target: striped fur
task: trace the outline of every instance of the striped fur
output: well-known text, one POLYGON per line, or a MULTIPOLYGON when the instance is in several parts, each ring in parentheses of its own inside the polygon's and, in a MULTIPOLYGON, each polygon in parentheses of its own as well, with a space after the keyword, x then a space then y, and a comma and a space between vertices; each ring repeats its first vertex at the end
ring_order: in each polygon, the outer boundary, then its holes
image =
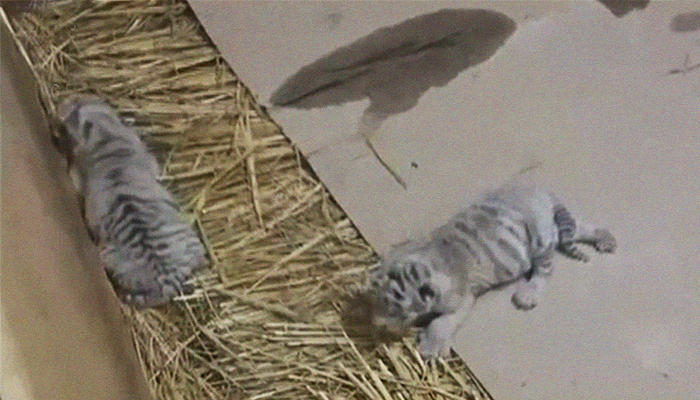
POLYGON ((133 129, 123 124, 115 110, 99 99, 91 96, 78 96, 65 101, 59 108, 62 130, 59 141, 68 157, 71 177, 82 199, 84 216, 90 233, 97 244, 106 266, 106 271, 117 292, 124 301, 137 306, 154 306, 168 302, 173 297, 189 290, 186 281, 191 278, 192 273, 206 262, 204 247, 194 230, 184 220, 172 195, 157 181, 158 167, 157 162, 133 129))
POLYGON ((535 188, 512 184, 488 194, 479 201, 460 212, 421 242, 410 242, 396 249, 371 273, 369 290, 373 308, 373 321, 376 327, 401 335, 413 327, 423 328, 419 336, 421 353, 428 359, 448 352, 451 337, 464 321, 475 300, 486 291, 517 282, 518 287, 511 299, 517 309, 528 310, 536 306, 545 284, 545 280, 552 272, 551 260, 556 250, 567 257, 586 262, 587 256, 574 245, 580 243, 592 245, 598 252, 613 252, 616 246, 614 237, 605 229, 591 229, 574 219, 565 207, 549 192, 535 188))

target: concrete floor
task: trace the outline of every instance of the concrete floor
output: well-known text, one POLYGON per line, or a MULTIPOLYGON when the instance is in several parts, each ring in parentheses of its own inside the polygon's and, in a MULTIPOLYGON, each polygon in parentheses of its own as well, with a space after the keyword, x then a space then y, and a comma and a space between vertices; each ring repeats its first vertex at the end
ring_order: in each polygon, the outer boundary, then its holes
POLYGON ((234 70, 264 101, 289 98, 275 93, 287 79, 321 62, 327 70, 305 75, 309 85, 324 85, 322 73, 336 73, 326 84, 355 79, 343 71, 365 73, 363 61, 350 62, 360 44, 370 53, 380 41, 376 36, 362 43, 358 39, 411 18, 445 8, 486 8, 504 13, 519 26, 492 57, 425 91, 411 110, 384 116, 371 129, 375 149, 406 184, 404 189, 371 154, 358 134, 367 132, 367 115, 378 96, 407 93, 403 86, 392 91, 373 87, 403 80, 383 63, 390 51, 372 60, 387 76, 350 89, 347 98, 324 104, 269 108, 273 116, 307 157, 317 173, 369 242, 381 253, 408 237, 424 234, 447 219, 468 198, 505 180, 522 168, 538 163, 543 177, 576 215, 609 228, 618 238, 619 250, 614 256, 597 256, 587 265, 559 259, 543 302, 527 314, 510 307, 508 290, 482 298, 457 342, 456 349, 496 399, 700 399, 700 304, 697 300, 700 286, 700 129, 700 67, 700 30, 672 31, 672 22, 679 13, 699 10, 697 3, 655 2, 619 17, 595 1, 419 2, 218 2, 191 0, 195 12, 234 70))
POLYGON ((127 326, 115 297, 102 270, 95 247, 89 239, 80 216, 75 193, 67 179, 65 163, 51 144, 46 122, 37 100, 35 82, 15 50, 3 26, 2 36, 0 81, 1 103, 0 125, 2 161, 1 206, 0 321, 2 365, 0 387, 0 395, 4 400, 25 399, 43 400, 148 399, 150 394, 135 354, 127 326))

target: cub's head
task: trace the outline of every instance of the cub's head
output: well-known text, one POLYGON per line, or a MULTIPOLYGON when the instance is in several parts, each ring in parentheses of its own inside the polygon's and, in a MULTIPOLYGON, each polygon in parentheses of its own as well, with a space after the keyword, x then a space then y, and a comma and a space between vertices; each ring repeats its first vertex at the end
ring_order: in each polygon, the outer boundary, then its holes
POLYGON ((58 123, 60 133, 59 138, 60 147, 65 151, 73 153, 91 149, 97 142, 103 138, 105 124, 121 125, 118 115, 114 109, 97 96, 81 94, 70 97, 60 104, 57 111, 58 123))
POLYGON ((400 256, 395 256, 383 261, 376 269, 371 272, 368 290, 372 309, 372 321, 375 327, 395 335, 405 335, 410 327, 425 327, 435 318, 441 314, 437 309, 440 299, 440 289, 432 282, 433 274, 429 258, 419 253, 413 253, 400 256))

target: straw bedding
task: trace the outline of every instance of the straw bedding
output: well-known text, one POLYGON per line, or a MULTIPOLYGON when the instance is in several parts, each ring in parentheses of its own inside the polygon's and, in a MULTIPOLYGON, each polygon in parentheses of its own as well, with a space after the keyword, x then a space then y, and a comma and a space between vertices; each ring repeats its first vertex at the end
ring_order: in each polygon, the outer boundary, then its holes
POLYGON ((98 1, 57 1, 12 19, 17 39, 27 51, 48 113, 54 113, 56 104, 71 93, 86 92, 98 94, 117 107, 124 119, 139 126, 162 163, 162 179, 180 200, 202 234, 213 264, 195 277, 195 293, 180 298, 168 307, 150 310, 122 309, 130 321, 134 344, 156 399, 452 399, 489 398, 462 361, 456 358, 427 365, 420 360, 412 340, 377 345, 364 334, 359 316, 344 318, 346 306, 377 257, 277 125, 267 117, 249 90, 238 80, 206 36, 186 3, 176 0, 98 1))

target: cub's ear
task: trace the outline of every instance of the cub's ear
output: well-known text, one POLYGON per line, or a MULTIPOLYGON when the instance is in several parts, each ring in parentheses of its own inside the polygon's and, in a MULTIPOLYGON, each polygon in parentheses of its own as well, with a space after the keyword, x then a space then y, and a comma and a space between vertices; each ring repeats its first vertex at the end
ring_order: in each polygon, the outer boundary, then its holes
POLYGON ((52 132, 51 139, 53 144, 60 152, 66 156, 69 156, 72 152, 72 141, 68 132, 66 128, 61 123, 56 120, 52 125, 52 132))
POLYGON ((39 94, 38 96, 40 104, 42 108, 47 119, 48 127, 49 131, 51 134, 51 140, 54 146, 57 147, 63 154, 63 140, 62 136, 66 134, 65 129, 62 122, 59 117, 56 116, 54 108, 49 106, 44 97, 39 94))
POLYGON ((56 118, 52 118, 50 122, 51 130, 51 140, 53 144, 62 155, 67 158, 69 165, 73 164, 74 150, 77 144, 76 140, 71 136, 66 127, 61 121, 56 118))
POLYGON ((79 106, 73 109, 62 118, 61 119, 61 123, 63 127, 68 133, 73 132, 77 132, 80 122, 80 111, 79 106))

